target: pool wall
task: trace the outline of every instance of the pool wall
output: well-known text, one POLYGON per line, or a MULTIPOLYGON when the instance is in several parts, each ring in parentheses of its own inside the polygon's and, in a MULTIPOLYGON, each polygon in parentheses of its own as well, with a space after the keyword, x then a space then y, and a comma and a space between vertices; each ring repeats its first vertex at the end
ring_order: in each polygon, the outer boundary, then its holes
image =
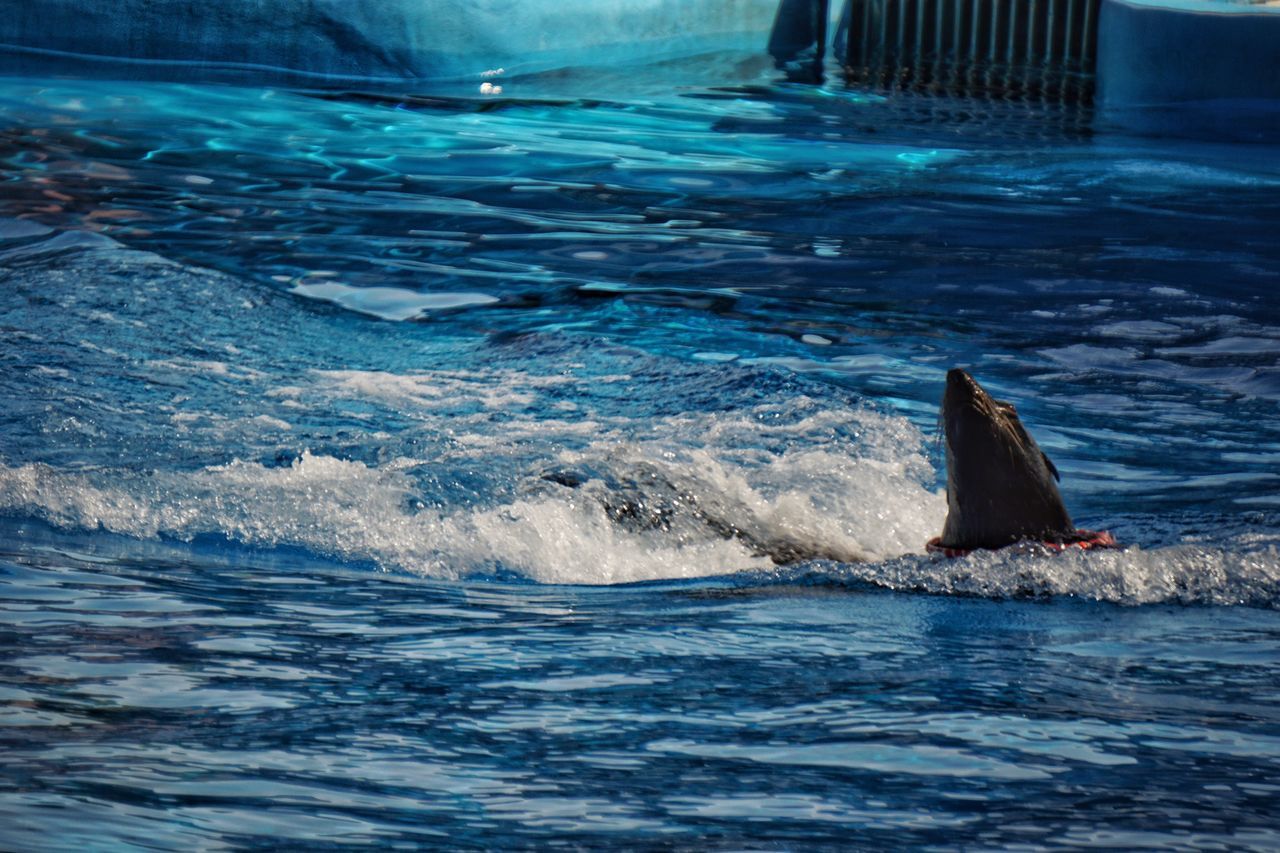
MULTIPOLYGON (((834 42, 848 37, 841 21, 862 20, 863 6, 885 7, 889 0, 621 0, 310 0, 0 0, 0 73, 85 75, 124 78, 304 83, 325 86, 365 86, 406 82, 475 86, 500 67, 510 76, 555 74, 559 69, 599 69, 625 74, 632 65, 665 63, 668 69, 697 54, 739 53, 768 61, 767 50, 779 61, 804 51, 805 41, 825 31, 834 42), (831 27, 817 25, 819 10, 828 11, 831 27)), ((1099 0, 1096 75, 1099 102, 1112 112, 1175 104, 1229 101, 1247 102, 1272 115, 1280 102, 1280 0, 1265 4, 1219 0, 1099 0)), ((711 82, 741 82, 723 70, 702 68, 697 73, 722 77, 711 82)))
POLYGON ((569 65, 622 64, 694 55, 702 52, 747 49, 761 52, 778 9, 778 0, 609 0, 357 0, 0 0, 0 71, 11 73, 104 73, 113 76, 182 79, 192 76, 266 79, 295 78, 320 82, 469 79, 499 67, 518 73, 535 73, 569 65))
POLYGON ((1100 102, 1107 107, 1146 106, 1225 100, 1280 100, 1280 6, 1203 0, 1102 0, 1099 23, 1097 76, 1100 102))

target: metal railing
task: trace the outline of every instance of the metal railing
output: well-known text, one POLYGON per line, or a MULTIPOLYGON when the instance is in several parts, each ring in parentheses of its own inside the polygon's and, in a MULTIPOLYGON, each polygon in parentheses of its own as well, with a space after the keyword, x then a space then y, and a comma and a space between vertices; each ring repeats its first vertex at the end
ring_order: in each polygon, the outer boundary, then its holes
POLYGON ((892 90, 911 90, 963 96, 981 96, 1086 104, 1093 99, 1099 0, 849 0, 836 36, 835 51, 851 82, 892 90))

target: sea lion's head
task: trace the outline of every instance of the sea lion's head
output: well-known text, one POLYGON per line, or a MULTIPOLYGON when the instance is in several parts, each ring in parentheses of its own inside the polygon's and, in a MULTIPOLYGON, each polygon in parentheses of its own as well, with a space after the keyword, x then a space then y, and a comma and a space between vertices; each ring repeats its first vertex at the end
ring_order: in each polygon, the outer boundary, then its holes
POLYGON ((993 399, 964 369, 950 369, 940 412, 946 445, 948 513, 941 538, 942 546, 959 549, 998 548, 1023 540, 1067 541, 1076 533, 1056 484, 1058 471, 1024 428, 1013 405, 993 399))

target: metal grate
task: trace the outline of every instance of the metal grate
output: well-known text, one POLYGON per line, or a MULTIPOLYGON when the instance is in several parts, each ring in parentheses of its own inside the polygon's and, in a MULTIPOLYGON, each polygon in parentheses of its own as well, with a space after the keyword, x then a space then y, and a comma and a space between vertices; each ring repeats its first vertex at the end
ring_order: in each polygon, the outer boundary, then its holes
POLYGON ((849 0, 836 39, 836 52, 851 82, 893 90, 925 91, 960 96, 983 96, 1089 104, 1093 99, 1099 0, 849 0))

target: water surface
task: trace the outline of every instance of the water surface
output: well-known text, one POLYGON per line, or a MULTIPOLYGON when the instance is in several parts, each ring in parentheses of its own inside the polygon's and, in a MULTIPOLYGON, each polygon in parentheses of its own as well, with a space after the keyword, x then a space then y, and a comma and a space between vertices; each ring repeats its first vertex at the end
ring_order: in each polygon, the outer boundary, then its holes
POLYGON ((8 80, 0 91, 0 390, 1 838, 12 849, 338 845, 740 847, 1068 845, 1275 848, 1278 769, 1280 358, 1280 157, 1268 138, 1136 135, 1076 108, 897 97, 760 79, 696 88, 506 80, 502 97, 340 93, 62 80, 8 80), (1126 547, 1103 553, 925 556, 946 515, 936 414, 946 369, 959 363, 1011 402, 1063 474, 1063 494, 1080 526, 1111 529, 1126 547), (763 541, 819 557, 779 567, 758 548, 763 541))

